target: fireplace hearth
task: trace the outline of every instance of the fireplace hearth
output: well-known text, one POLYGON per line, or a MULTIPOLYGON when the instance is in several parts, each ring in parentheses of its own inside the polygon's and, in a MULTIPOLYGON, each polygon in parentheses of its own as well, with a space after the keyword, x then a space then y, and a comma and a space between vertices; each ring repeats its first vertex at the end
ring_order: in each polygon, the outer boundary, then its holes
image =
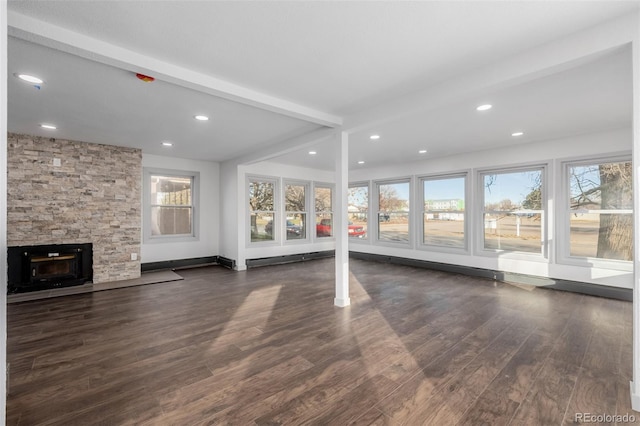
POLYGON ((8 247, 8 294, 80 285, 92 281, 92 243, 84 244, 68 244, 8 247))

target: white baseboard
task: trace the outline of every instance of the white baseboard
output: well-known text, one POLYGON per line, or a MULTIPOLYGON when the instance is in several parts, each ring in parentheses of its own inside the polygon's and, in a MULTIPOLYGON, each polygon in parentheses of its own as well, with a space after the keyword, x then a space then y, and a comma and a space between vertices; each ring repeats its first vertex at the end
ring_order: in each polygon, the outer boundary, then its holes
POLYGON ((631 404, 633 410, 639 412, 640 412, 640 392, 636 392, 634 388, 634 384, 635 383, 631 382, 630 383, 631 404))
POLYGON ((334 299, 334 305, 340 307, 345 307, 350 305, 350 298, 343 299, 335 298, 334 299))

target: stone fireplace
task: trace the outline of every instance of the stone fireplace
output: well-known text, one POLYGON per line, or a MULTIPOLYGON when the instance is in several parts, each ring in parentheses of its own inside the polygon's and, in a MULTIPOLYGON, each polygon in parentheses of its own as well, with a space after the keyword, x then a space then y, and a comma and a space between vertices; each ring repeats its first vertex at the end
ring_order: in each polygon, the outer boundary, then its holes
MULTIPOLYGON (((7 243, 9 247, 53 246, 82 243, 92 243, 91 279, 95 283, 100 283, 140 278, 141 207, 142 157, 138 149, 9 133, 8 137, 7 228, 7 243)), ((32 257, 32 265, 26 267, 32 276, 34 272, 42 279, 57 282, 55 277, 74 274, 74 260, 55 249, 48 249, 32 257)), ((87 268, 82 268, 83 275, 87 268)))

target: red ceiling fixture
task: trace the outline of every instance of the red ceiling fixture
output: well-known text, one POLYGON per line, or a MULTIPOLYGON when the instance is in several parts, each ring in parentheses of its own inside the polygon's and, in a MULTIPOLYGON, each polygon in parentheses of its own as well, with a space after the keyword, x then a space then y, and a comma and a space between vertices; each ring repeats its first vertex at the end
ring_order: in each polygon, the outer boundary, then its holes
POLYGON ((136 73, 136 77, 141 80, 145 82, 152 82, 156 79, 153 77, 138 73, 136 73))

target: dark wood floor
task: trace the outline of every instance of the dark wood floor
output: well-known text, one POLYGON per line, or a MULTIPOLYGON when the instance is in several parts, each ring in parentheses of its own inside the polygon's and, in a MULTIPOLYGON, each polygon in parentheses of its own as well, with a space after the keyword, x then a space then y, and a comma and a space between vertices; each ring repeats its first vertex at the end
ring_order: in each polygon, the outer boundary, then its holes
POLYGON ((437 425, 556 425, 574 422, 574 413, 633 414, 628 400, 632 358, 631 303, 541 289, 529 289, 436 271, 351 260, 351 307, 333 307, 333 258, 296 264, 258 268, 240 274, 218 267, 180 271, 186 280, 8 305, 8 357, 10 364, 10 387, 7 407, 9 425, 78 425, 105 424, 194 425, 198 424, 437 425))

